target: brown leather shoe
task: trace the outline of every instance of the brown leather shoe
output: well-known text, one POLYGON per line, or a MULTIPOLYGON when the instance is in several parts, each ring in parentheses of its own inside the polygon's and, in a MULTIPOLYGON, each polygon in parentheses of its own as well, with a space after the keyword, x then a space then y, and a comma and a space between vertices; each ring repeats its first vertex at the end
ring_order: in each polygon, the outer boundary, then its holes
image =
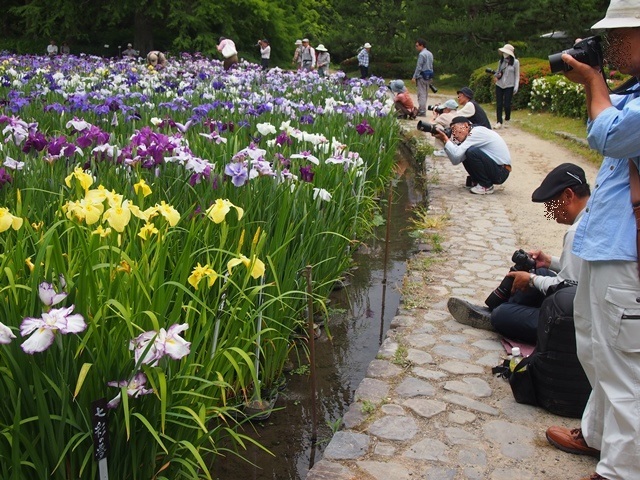
POLYGON ((598 473, 594 473, 587 477, 583 477, 582 479, 579 480, 609 480, 604 477, 598 474, 598 473))
MULTIPOLYGON (((587 445, 582 435, 581 428, 571 429, 565 427, 554 426, 547 428, 546 437, 549 442, 560 450, 570 453, 580 455, 586 455, 596 457, 600 457, 600 451, 587 445)), ((592 476, 582 480, 586 480, 604 478, 599 476, 595 477, 592 476)))

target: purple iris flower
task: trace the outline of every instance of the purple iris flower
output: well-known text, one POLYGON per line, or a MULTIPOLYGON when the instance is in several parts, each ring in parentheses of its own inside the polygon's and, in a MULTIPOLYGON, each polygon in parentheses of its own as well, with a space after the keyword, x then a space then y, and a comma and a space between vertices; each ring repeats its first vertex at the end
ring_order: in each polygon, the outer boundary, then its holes
POLYGON ((374 129, 368 123, 365 119, 360 124, 355 127, 359 135, 363 135, 366 134, 370 135, 374 134, 374 129))
POLYGON ((248 178, 248 174, 247 167, 242 163, 237 162, 235 163, 230 163, 225 166, 225 174, 232 177, 232 182, 234 186, 239 187, 245 184, 248 178))
POLYGON ((300 169, 300 176, 301 180, 307 182, 311 183, 313 181, 314 173, 311 165, 307 165, 309 166, 301 166, 300 169))
POLYGON ((276 144, 280 146, 281 146, 286 143, 286 144, 291 145, 292 143, 292 139, 288 136, 286 132, 282 132, 277 136, 276 140, 276 144))
POLYGON ((5 184, 10 183, 12 182, 12 178, 11 176, 4 167, 0 167, 0 188, 2 188, 5 184))

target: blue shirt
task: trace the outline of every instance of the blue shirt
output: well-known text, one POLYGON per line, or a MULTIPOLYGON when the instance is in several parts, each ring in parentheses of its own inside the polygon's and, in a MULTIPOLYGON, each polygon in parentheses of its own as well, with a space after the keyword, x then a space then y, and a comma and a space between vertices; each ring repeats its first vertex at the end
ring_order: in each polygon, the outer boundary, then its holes
POLYGON ((628 158, 632 158, 637 166, 640 153, 640 139, 638 135, 640 128, 640 89, 630 95, 613 95, 611 98, 613 105, 600 113, 588 126, 588 140, 591 147, 606 156, 597 176, 593 191, 575 235, 573 253, 584 260, 591 261, 605 261, 614 260, 637 261, 636 240, 636 227, 630 197, 628 158))

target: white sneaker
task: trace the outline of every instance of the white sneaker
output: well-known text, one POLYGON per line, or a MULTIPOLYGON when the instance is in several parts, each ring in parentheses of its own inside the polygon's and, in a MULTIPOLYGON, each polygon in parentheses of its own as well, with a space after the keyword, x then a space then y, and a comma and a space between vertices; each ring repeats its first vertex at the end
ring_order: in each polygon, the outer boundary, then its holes
POLYGON ((506 121, 503 126, 503 128, 507 129, 508 127, 509 129, 510 123, 509 121, 508 121, 506 121))
POLYGON ((470 192, 474 194, 482 195, 486 195, 493 194, 494 192, 494 188, 493 186, 487 187, 486 188, 478 184, 470 189, 470 192))
POLYGON ((502 128, 502 123, 497 123, 494 125, 494 129, 498 130, 502 128))
POLYGON ((444 149, 439 149, 441 150, 435 150, 432 155, 436 157, 446 157, 447 155, 444 149))

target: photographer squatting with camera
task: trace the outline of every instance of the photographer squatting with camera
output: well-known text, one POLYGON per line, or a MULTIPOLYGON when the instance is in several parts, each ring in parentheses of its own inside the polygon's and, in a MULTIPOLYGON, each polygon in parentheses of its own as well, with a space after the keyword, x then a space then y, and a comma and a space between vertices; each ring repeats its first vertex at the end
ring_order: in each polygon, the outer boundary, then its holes
POLYGON ((463 116, 457 116, 450 122, 451 130, 446 131, 432 125, 421 122, 417 123, 419 130, 430 133, 444 144, 444 151, 453 165, 463 164, 469 175, 466 186, 470 188, 471 193, 481 195, 494 194, 494 184, 503 184, 507 179, 512 169, 510 153, 505 142, 499 134, 485 127, 478 125, 472 125, 470 120, 463 116))
POLYGON ((479 328, 494 329, 505 337, 531 344, 536 344, 539 309, 546 295, 554 290, 562 282, 577 283, 580 270, 580 260, 571 253, 575 233, 590 195, 590 189, 583 169, 571 163, 564 163, 552 170, 532 195, 532 202, 544 203, 547 218, 555 220, 559 224, 571 225, 564 236, 562 253, 559 258, 551 256, 539 250, 532 251, 528 253, 521 250, 516 251, 512 258, 514 265, 495 291, 491 293, 485 302, 489 308, 472 304, 460 298, 453 297, 448 300, 448 310, 458 322, 479 328))

